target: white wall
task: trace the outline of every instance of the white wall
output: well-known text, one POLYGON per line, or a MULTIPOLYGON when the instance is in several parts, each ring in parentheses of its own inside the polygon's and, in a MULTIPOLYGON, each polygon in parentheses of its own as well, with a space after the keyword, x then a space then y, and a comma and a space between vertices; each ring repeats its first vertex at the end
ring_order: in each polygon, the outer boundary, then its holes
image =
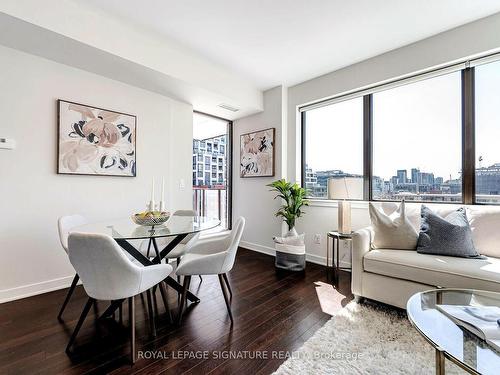
POLYGON ((192 107, 159 95, 77 69, 4 47, 0 47, 0 112, 2 116, 0 123, 0 137, 14 138, 17 142, 16 150, 0 150, 0 302, 67 286, 75 273, 59 243, 57 231, 57 217, 79 212, 94 221, 125 217, 145 207, 152 177, 168 176, 168 209, 189 208, 192 204, 191 197, 192 107), (56 146, 57 136, 56 101, 59 98, 137 115, 137 178, 56 175, 56 146), (179 179, 184 179, 187 188, 179 189, 179 179))
POLYGON ((84 1, 60 0, 44 0, 42 7, 39 0, 1 0, 0 5, 0 43, 73 66, 83 67, 87 70, 132 84, 139 84, 144 88, 166 92, 192 104, 199 110, 230 118, 236 114, 219 108, 217 104, 226 103, 241 109, 236 115, 254 113, 262 108, 262 94, 253 83, 228 69, 211 61, 164 36, 102 11, 91 6, 84 1))
MULTIPOLYGON (((284 166, 282 174, 292 181, 300 181, 300 127, 297 107, 301 105, 417 72, 483 53, 498 51, 500 47, 500 14, 496 14, 418 42, 316 78, 292 87, 282 94, 287 104, 287 114, 283 115, 282 132, 286 140, 282 145, 281 162, 284 166)), ((337 228, 337 205, 333 202, 314 202, 306 210, 306 215, 297 222, 297 231, 306 233, 306 244, 307 260, 324 264, 326 260, 326 232, 337 228), (321 234, 320 244, 313 243, 314 234, 321 234)), ((261 214, 264 206, 273 205, 272 197, 260 193, 258 204, 248 204, 245 213, 249 222, 258 222, 259 228, 268 228, 275 225, 275 218, 261 214)), ((366 202, 352 203, 353 228, 357 229, 370 224, 366 202)), ((269 247, 268 234, 259 237, 255 231, 246 238, 251 238, 253 249, 272 253, 269 247)), ((251 191, 252 182, 238 181, 240 190, 251 191)), ((244 122, 248 127, 257 126, 256 121, 244 119, 236 123, 244 122)), ((266 112, 276 110, 265 104, 263 117, 267 116, 266 112)), ((258 119, 256 115, 249 119, 258 119)), ((262 232, 268 233, 269 229, 262 232)), ((239 202, 235 201, 235 207, 239 202)), ((279 101, 276 97, 275 102, 279 101)))
POLYGON ((273 200, 274 195, 266 185, 280 178, 283 172, 283 167, 281 154, 282 150, 282 139, 284 134, 282 130, 283 117, 284 89, 280 86, 264 92, 264 112, 237 120, 233 124, 233 219, 242 216, 246 218, 246 226, 243 236, 241 245, 252 250, 267 252, 272 252, 274 248, 272 237, 281 234, 281 224, 279 219, 274 216, 281 203, 277 200, 273 200), (240 135, 251 132, 272 127, 276 128, 275 141, 275 177, 240 178, 240 135))

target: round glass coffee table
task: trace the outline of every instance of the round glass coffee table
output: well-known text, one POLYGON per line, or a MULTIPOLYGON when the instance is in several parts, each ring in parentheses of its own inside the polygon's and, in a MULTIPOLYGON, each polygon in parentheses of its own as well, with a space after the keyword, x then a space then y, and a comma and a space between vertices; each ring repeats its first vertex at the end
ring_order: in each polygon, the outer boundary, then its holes
POLYGON ((435 307, 439 304, 471 306, 500 306, 500 293, 476 290, 456 289, 438 289, 414 294, 407 303, 407 312, 409 320, 417 330, 436 350, 436 374, 445 374, 445 358, 450 360, 466 371, 472 374, 500 374, 500 353, 485 341, 459 326, 435 307))

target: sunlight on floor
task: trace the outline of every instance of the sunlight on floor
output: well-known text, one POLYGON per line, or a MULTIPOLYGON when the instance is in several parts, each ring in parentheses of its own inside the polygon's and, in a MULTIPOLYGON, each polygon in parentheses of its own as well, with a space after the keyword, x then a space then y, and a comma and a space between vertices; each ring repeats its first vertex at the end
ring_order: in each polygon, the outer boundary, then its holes
POLYGON ((346 297, 335 289, 333 285, 325 282, 318 281, 313 284, 315 284, 315 288, 322 311, 325 313, 333 316, 336 312, 342 308, 342 304, 341 303, 346 297))

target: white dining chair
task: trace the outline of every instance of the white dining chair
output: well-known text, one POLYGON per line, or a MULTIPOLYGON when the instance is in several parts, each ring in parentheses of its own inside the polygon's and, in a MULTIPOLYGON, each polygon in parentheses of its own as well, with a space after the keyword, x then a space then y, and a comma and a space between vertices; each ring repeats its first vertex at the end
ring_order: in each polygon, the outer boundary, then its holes
MULTIPOLYGON (((161 291, 163 287, 161 283, 173 270, 169 264, 157 264, 149 266, 143 266, 131 261, 117 243, 109 236, 100 234, 78 233, 73 232, 69 236, 69 257, 71 262, 81 279, 85 290, 89 297, 67 346, 66 350, 68 354, 90 309, 96 300, 117 301, 128 299, 130 333, 131 351, 131 362, 135 362, 135 317, 134 296, 147 291, 148 302, 151 302, 151 287, 159 285, 161 291)), ((154 321, 153 315, 150 309, 150 320, 154 321)))
MULTIPOLYGON (((69 215, 63 216, 58 219, 58 229, 60 242, 63 249, 68 255, 68 237, 70 230, 78 226, 87 224, 89 222, 84 216, 76 214, 78 215, 69 215)), ((72 295, 79 280, 79 276, 77 272, 73 279, 69 290, 64 301, 57 317, 59 321, 60 320, 65 309, 72 295)))
POLYGON ((225 235, 220 235, 216 237, 201 239, 195 242, 191 242, 186 245, 186 253, 182 258, 179 266, 176 270, 176 274, 184 276, 183 290, 179 307, 178 324, 181 321, 184 307, 186 303, 186 296, 192 275, 218 275, 219 281, 225 301, 229 316, 232 324, 233 318, 231 310, 229 297, 226 291, 226 286, 232 298, 232 291, 226 274, 231 270, 234 264, 237 251, 243 232, 245 225, 245 218, 239 217, 235 222, 233 229, 225 235))

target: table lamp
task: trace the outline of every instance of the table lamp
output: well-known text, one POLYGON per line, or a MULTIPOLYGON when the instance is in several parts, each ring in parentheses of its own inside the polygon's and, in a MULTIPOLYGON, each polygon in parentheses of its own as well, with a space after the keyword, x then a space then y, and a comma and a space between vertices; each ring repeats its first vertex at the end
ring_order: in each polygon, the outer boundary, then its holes
POLYGON ((328 199, 334 200, 338 200, 338 232, 343 234, 347 234, 351 233, 352 229, 351 224, 351 207, 350 203, 346 200, 350 198, 349 192, 350 192, 349 186, 353 186, 354 182, 349 180, 354 180, 354 178, 349 178, 343 177, 341 178, 330 178, 328 181, 328 199))

